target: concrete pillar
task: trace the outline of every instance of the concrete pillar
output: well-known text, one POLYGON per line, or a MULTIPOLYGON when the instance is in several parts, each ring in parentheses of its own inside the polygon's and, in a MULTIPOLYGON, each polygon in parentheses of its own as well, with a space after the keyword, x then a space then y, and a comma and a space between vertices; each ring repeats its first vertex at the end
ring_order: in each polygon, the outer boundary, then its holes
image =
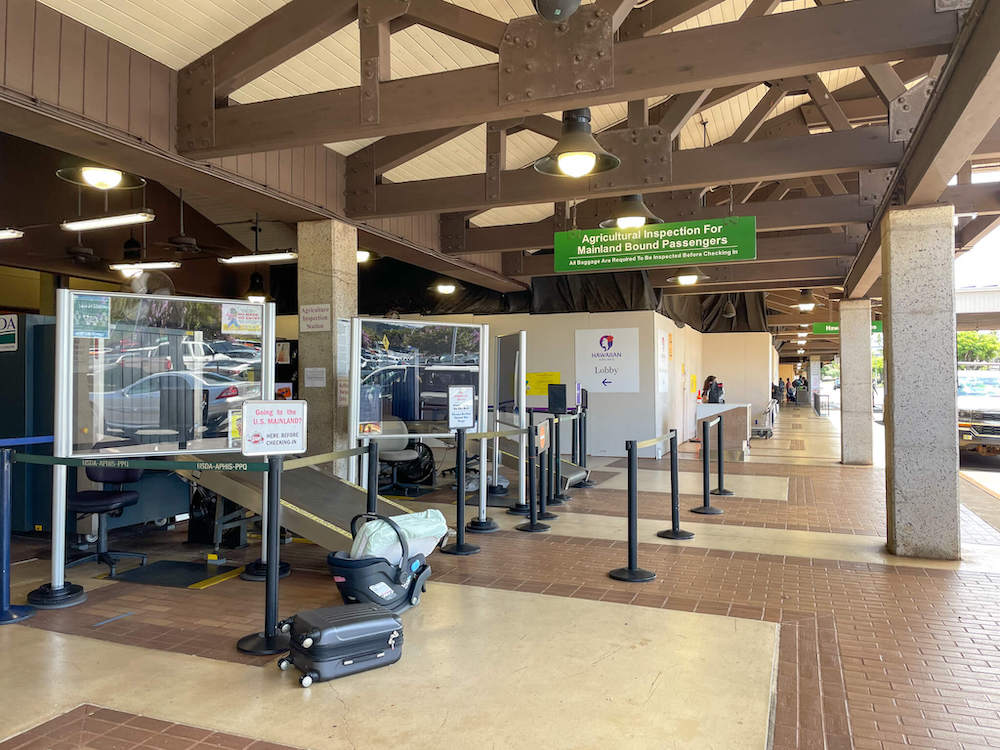
POLYGON ((811 393, 819 392, 820 388, 821 372, 821 357, 817 355, 810 355, 808 379, 811 393))
POLYGON ((887 506, 887 537, 889 550, 897 555, 943 559, 958 559, 961 552, 958 477, 958 452, 956 407, 956 335, 955 330, 953 206, 935 205, 920 208, 891 210, 883 220, 881 240, 886 391, 885 406, 887 506))
POLYGON ((873 458, 873 444, 871 368, 871 305, 868 299, 856 300, 841 300, 840 305, 841 413, 841 431, 842 463, 856 465, 871 465, 873 458))
MULTIPOLYGON (((308 402, 308 454, 315 454, 348 448, 349 325, 338 324, 338 320, 348 320, 357 314, 357 231, 355 227, 335 220, 298 223, 298 300, 300 313, 299 336, 299 395, 308 402), (310 319, 315 330, 303 331, 302 305, 329 305, 330 313, 328 323, 323 309, 313 310, 310 319), (317 380, 325 380, 325 385, 316 385, 317 380)), ((324 466, 324 471, 347 477, 347 460, 324 466)))

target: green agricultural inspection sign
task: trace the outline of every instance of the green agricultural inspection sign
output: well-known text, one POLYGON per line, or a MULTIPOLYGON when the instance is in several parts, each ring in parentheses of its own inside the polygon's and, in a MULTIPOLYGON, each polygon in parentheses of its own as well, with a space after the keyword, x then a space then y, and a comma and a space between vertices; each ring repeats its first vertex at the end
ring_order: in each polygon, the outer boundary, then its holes
MULTIPOLYGON (((839 322, 815 322, 813 325, 813 333, 818 334, 840 334, 840 326, 839 322)), ((873 321, 871 325, 871 333, 883 333, 883 323, 880 319, 879 321, 873 321)))
POLYGON ((610 270, 685 265, 695 265, 756 259, 756 217, 734 217, 647 225, 633 229, 592 229, 557 232, 554 237, 554 271, 559 272, 610 270))

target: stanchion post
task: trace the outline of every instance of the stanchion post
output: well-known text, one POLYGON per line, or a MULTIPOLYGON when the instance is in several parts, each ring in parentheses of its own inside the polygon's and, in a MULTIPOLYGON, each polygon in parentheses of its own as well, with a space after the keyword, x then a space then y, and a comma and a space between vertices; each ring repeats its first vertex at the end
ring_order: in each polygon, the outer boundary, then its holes
POLYGON ((702 424, 702 437, 701 448, 702 452, 703 494, 703 504, 691 509, 691 512, 707 515, 718 515, 723 513, 722 509, 710 505, 710 488, 711 446, 710 437, 712 424, 719 422, 718 417, 714 420, 704 420, 702 424))
POLYGON ((548 505, 552 495, 552 440, 551 435, 553 420, 549 417, 546 421, 546 449, 542 453, 538 463, 539 478, 538 497, 538 519, 549 520, 558 518, 558 515, 548 510, 548 505))
MULTIPOLYGON (((520 499, 521 492, 519 490, 519 497, 518 501, 509 506, 507 512, 508 514, 526 516, 530 514, 530 506, 535 502, 534 497, 534 490, 529 489, 525 496, 525 501, 523 504, 520 499)), ((531 442, 534 438, 534 413, 526 406, 529 421, 528 432, 526 441, 529 445, 527 446, 526 455, 530 457, 531 451, 531 442)), ((533 471, 531 461, 529 461, 528 471, 525 476, 529 473, 533 471)), ((533 481, 529 480, 529 488, 534 486, 533 481)))
POLYGON ((694 533, 680 529, 679 512, 679 480, 678 457, 678 440, 676 430, 670 430, 670 457, 671 497, 671 528, 657 533, 657 537, 679 540, 693 539, 694 533))
MULTIPOLYGON (((588 420, 587 409, 581 407, 578 412, 579 450, 579 466, 584 469, 587 469, 588 443, 588 420)), ((577 488, 588 488, 594 486, 594 482, 585 477, 573 486, 577 488)))
POLYGON ((627 520, 628 534, 628 567, 611 570, 608 574, 612 579, 628 582, 647 582, 655 579, 655 573, 639 568, 637 562, 637 548, 638 538, 637 524, 638 516, 637 489, 638 467, 638 452, 636 441, 632 440, 626 442, 626 446, 628 470, 627 489, 628 516, 627 520))
POLYGON ((578 408, 573 420, 571 432, 571 457, 572 463, 579 465, 579 435, 578 431, 579 427, 579 410, 578 408))
MULTIPOLYGON (((255 560, 245 565, 243 571, 239 577, 243 580, 254 582, 265 582, 267 578, 267 571, 269 528, 272 523, 269 508, 268 496, 270 485, 268 477, 270 473, 266 472, 262 478, 262 511, 260 515, 261 531, 261 555, 255 560)), ((286 578, 291 573, 290 564, 286 561, 281 561, 278 570, 279 578, 286 578)), ((278 524, 279 541, 280 539, 280 523, 276 517, 272 522, 278 524)), ((223 498, 218 498, 218 502, 224 502, 223 498)))
POLYGON ((441 553, 464 556, 480 553, 480 547, 465 542, 466 466, 466 430, 459 427, 456 431, 456 477, 457 481, 456 498, 456 542, 445 546, 440 549, 441 553))
POLYGON ((537 427, 533 425, 529 428, 527 454, 528 465, 527 470, 529 520, 525 523, 520 524, 514 529, 525 532, 544 532, 549 530, 550 526, 539 521, 536 499, 536 460, 538 452, 538 440, 537 427))
POLYGON ((35 612, 35 608, 30 606, 11 605, 10 597, 11 577, 11 543, 12 521, 12 449, 6 448, 0 451, 0 625, 18 622, 30 618, 35 612))
POLYGON ((270 521, 267 531, 266 549, 267 563, 265 590, 265 624, 264 631, 248 635, 238 640, 237 647, 241 652, 259 655, 270 655, 289 651, 289 634, 280 633, 277 628, 278 589, 280 557, 279 553, 280 529, 279 517, 281 482, 283 456, 268 456, 267 491, 267 514, 270 521))
POLYGON ((572 498, 564 492, 562 488, 561 445, 561 437, 563 416, 560 416, 557 420, 553 437, 554 453, 554 486, 555 490, 551 502, 554 505, 560 505, 565 503, 572 498))
POLYGON ((378 454, 379 452, 377 440, 370 439, 367 448, 367 499, 366 512, 372 514, 377 513, 379 462, 378 454))
POLYGON ((733 491, 726 489, 724 485, 724 423, 723 416, 719 415, 718 419, 717 436, 717 464, 718 486, 710 492, 711 494, 719 496, 733 496, 733 491))

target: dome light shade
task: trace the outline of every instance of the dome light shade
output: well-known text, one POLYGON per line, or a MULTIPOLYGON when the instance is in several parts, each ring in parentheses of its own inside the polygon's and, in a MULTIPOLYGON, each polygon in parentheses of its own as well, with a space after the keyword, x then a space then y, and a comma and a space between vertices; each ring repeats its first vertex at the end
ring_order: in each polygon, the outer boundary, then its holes
POLYGON ((604 149, 593 136, 591 126, 591 114, 589 108, 567 110, 563 114, 563 124, 560 139, 549 153, 535 161, 534 166, 535 170, 544 174, 577 178, 590 174, 609 171, 618 167, 621 163, 619 158, 604 149))
POLYGON ((633 229, 649 224, 662 223, 662 220, 650 211, 640 194, 624 195, 616 204, 614 209, 609 217, 599 224, 603 228, 633 229))
POLYGON ((710 278, 707 274, 703 273, 698 267, 679 268, 674 275, 667 278, 667 283, 675 283, 681 286, 692 286, 699 282, 710 278))
POLYGON ((801 291, 799 300, 796 304, 800 312, 804 313, 813 311, 819 305, 812 291, 807 289, 801 291))
POLYGON ((437 293, 444 295, 449 295, 454 293, 457 288, 456 284, 449 282, 439 282, 435 284, 434 289, 437 293))
POLYGON ((727 300, 721 312, 721 316, 726 319, 732 319, 736 317, 736 309, 731 299, 727 299, 727 300))
POLYGON ((250 276, 248 289, 245 295, 248 301, 256 303, 264 303, 269 299, 264 284, 264 279, 261 273, 254 271, 250 276))
POLYGON ((111 168, 95 165, 83 165, 76 167, 70 167, 57 170, 56 174, 60 179, 80 186, 93 188, 101 190, 128 190, 140 188, 146 184, 145 179, 134 174, 111 168))

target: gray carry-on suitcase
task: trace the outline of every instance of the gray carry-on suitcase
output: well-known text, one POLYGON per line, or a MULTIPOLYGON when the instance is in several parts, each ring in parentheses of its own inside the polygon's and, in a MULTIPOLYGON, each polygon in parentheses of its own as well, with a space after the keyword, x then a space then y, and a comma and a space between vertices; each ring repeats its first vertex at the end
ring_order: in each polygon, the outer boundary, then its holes
POLYGON ((329 680, 395 663, 401 656, 403 640, 403 627, 398 617, 382 606, 371 603, 357 603, 306 611, 280 622, 281 631, 290 633, 290 654, 278 661, 278 667, 283 671, 294 665, 301 673, 300 685, 307 688, 314 682, 329 680))

